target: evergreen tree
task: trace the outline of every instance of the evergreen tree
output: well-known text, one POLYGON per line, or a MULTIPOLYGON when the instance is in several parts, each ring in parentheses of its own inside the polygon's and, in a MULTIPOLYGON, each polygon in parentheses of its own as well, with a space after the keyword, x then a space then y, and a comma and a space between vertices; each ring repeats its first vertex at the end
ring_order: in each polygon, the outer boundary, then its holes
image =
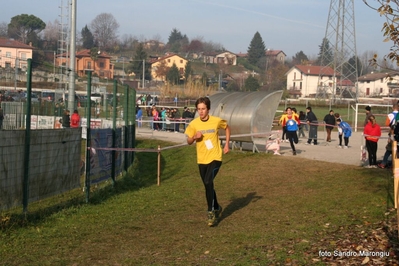
POLYGON ((191 75, 192 75, 193 71, 192 66, 190 61, 187 61, 184 72, 184 78, 186 82, 191 75))
POLYGON ((260 85, 257 79, 251 75, 245 80, 245 87, 246 91, 258 91, 260 87, 260 85))
POLYGON ((332 64, 334 59, 334 57, 332 49, 330 46, 330 43, 328 39, 327 38, 323 38, 322 43, 319 47, 320 50, 318 56, 316 63, 317 65, 322 66, 328 66, 332 64))
POLYGON ((202 84, 205 86, 207 86, 208 78, 208 76, 206 72, 203 72, 201 79, 202 84))
MULTIPOLYGON (((143 65, 145 61, 147 58, 147 54, 144 49, 144 47, 142 43, 139 43, 137 47, 136 48, 134 57, 132 63, 128 66, 128 70, 134 73, 136 77, 141 77, 143 72, 143 65)), ((148 79, 149 75, 149 71, 147 67, 145 70, 145 79, 148 79)))
POLYGON ((352 56, 343 66, 343 68, 344 76, 349 79, 353 81, 357 80, 356 79, 356 77, 359 77, 361 72, 361 63, 358 57, 356 56, 352 56), (355 69, 357 69, 357 73, 356 74, 355 69))
POLYGON ((12 17, 10 23, 8 24, 8 28, 7 32, 9 37, 20 41, 26 44, 32 42, 35 46, 39 37, 39 33, 45 29, 46 25, 41 19, 33 15, 22 14, 12 17))
POLYGON ((167 73, 166 78, 166 80, 170 82, 171 84, 175 85, 179 83, 180 75, 179 71, 176 65, 177 64, 173 64, 172 66, 167 73))
POLYGON ((83 48, 88 49, 90 49, 94 47, 95 46, 94 37, 93 35, 87 26, 87 25, 81 30, 82 44, 83 48))
POLYGON ((309 61, 308 57, 302 52, 304 51, 299 51, 301 52, 297 52, 292 58, 292 64, 295 65, 304 65, 308 63, 309 61))
POLYGON ((266 48, 261 36, 259 33, 260 32, 256 32, 253 38, 247 51, 248 55, 248 62, 254 65, 258 65, 258 64, 261 60, 262 57, 265 57, 265 52, 266 48))
POLYGON ((170 49, 173 52, 177 53, 183 48, 187 46, 188 46, 189 42, 188 38, 186 35, 182 35, 182 33, 175 28, 174 28, 169 36, 167 45, 170 49))

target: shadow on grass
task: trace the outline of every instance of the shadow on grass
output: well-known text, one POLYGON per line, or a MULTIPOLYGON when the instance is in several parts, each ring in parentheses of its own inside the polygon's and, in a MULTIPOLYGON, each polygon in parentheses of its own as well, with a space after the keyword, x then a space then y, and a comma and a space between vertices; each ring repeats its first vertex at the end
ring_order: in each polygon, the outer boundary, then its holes
MULTIPOLYGON (((98 184, 91 184, 89 204, 99 204, 116 195, 138 190, 144 187, 152 186, 157 184, 157 153, 151 152, 139 152, 134 155, 135 159, 133 163, 122 177, 117 178, 113 185, 110 179, 98 184)), ((40 224, 45 219, 57 213, 70 208, 76 208, 86 204, 85 192, 82 193, 82 188, 78 188, 44 200, 30 204, 28 208, 31 210, 26 213, 21 213, 19 209, 15 209, 10 212, 1 213, 0 220, 0 230, 4 231, 9 229, 40 224)), ((136 147, 143 147, 151 149, 157 149, 157 145, 150 141, 137 141, 136 147)), ((166 164, 164 156, 161 156, 161 174, 164 170, 166 164)), ((174 174, 168 174, 169 177, 174 174)))
POLYGON ((261 196, 256 196, 256 192, 250 192, 252 193, 248 193, 245 197, 238 198, 231 201, 228 206, 225 207, 222 213, 218 223, 219 223, 231 215, 235 212, 245 207, 251 203, 256 201, 262 198, 261 196))

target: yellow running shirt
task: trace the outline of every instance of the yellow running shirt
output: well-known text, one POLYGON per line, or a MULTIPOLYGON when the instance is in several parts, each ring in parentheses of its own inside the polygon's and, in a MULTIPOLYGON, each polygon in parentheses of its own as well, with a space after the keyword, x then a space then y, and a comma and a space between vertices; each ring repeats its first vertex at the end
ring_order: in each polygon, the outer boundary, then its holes
POLYGON ((219 142, 219 138, 218 129, 226 129, 227 125, 227 121, 215 116, 209 116, 209 119, 206 121, 202 121, 199 117, 191 121, 187 127, 185 131, 186 135, 191 138, 195 136, 196 132, 200 131, 204 136, 200 139, 196 140, 197 162, 199 164, 208 164, 215 160, 222 161, 222 150, 221 145, 219 142))

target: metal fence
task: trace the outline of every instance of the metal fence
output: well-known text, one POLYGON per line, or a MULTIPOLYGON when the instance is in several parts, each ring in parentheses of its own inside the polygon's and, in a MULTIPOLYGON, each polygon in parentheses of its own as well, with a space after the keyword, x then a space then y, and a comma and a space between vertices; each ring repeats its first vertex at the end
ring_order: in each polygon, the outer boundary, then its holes
MULTIPOLYGON (((115 79, 101 94, 101 101, 91 101, 90 96, 99 84, 92 84, 92 77, 91 72, 87 72, 86 83, 86 90, 79 90, 80 96, 75 98, 74 106, 70 108, 67 101, 54 98, 30 97, 35 93, 40 93, 41 89, 33 85, 32 61, 28 59, 28 69, 26 77, 26 88, 2 86, 0 96, 2 112, 4 117, 0 134, 2 141, 0 148, 0 211, 22 205, 25 212, 29 203, 53 195, 81 186, 85 191, 86 201, 90 200, 90 189, 91 185, 108 180, 115 182, 116 177, 132 165, 134 158, 134 153, 125 151, 135 147, 135 119, 136 91, 126 85, 118 84, 115 79), (66 109, 77 110, 81 118, 80 125, 76 128, 64 128, 59 121, 66 109), (82 96, 86 95, 86 102, 82 96)), ((55 87, 51 92, 59 92, 55 87)), ((52 89, 46 88, 46 93, 52 89)), ((64 96, 69 91, 63 91, 64 96)))

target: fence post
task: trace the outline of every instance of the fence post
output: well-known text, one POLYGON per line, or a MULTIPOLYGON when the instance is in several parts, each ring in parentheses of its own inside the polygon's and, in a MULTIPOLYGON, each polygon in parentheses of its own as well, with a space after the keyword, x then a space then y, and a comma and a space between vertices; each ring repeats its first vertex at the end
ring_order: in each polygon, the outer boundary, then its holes
POLYGON ((157 185, 160 186, 160 181, 162 180, 160 180, 161 164, 161 150, 160 145, 158 145, 157 160, 157 185))
POLYGON ((88 70, 87 73, 88 78, 87 85, 87 97, 88 99, 87 104, 87 108, 88 112, 86 114, 87 121, 86 138, 86 168, 85 187, 86 203, 90 202, 89 201, 90 195, 90 182, 91 184, 90 175, 90 157, 91 149, 90 151, 91 143, 91 130, 90 132, 91 124, 91 87, 92 71, 88 70))
MULTIPOLYGON (((117 91, 117 80, 114 79, 113 84, 113 108, 113 114, 112 118, 113 124, 112 129, 112 147, 115 148, 116 140, 116 115, 117 91)), ((116 152, 117 151, 113 150, 111 156, 112 156, 111 161, 112 159, 111 170, 112 184, 115 185, 115 170, 116 152)))
POLYGON ((27 76, 27 96, 26 115, 25 138, 25 145, 24 164, 24 168, 23 191, 23 212, 26 213, 27 211, 29 195, 29 171, 30 149, 30 144, 31 122, 31 88, 32 70, 31 66, 32 62, 32 58, 27 60, 28 65, 27 76))

